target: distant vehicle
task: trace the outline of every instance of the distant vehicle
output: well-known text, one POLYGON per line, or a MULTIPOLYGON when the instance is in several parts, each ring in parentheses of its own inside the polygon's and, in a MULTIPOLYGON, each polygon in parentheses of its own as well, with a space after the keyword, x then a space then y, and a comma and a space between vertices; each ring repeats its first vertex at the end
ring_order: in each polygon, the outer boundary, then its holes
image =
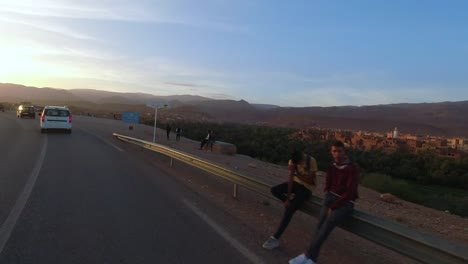
POLYGON ((66 107, 62 106, 46 106, 43 110, 40 123, 41 133, 45 133, 49 130, 64 130, 68 133, 72 133, 72 114, 70 110, 66 107))
POLYGON ((17 114, 15 115, 19 118, 22 118, 26 116, 27 116, 34 119, 36 115, 35 110, 33 106, 30 106, 20 105, 17 110, 17 114))

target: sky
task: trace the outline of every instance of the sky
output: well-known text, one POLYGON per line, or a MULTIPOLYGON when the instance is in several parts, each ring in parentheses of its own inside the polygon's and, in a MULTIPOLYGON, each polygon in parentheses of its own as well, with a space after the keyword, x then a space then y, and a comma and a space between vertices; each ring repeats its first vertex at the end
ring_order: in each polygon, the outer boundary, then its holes
POLYGON ((190 94, 219 99, 245 100, 249 102, 297 107, 312 106, 369 105, 379 104, 454 101, 468 100, 468 1, 362 0, 321 1, 225 0, 131 0, 0 0, 0 82, 69 89, 84 88, 123 92, 141 92, 159 95, 190 94))

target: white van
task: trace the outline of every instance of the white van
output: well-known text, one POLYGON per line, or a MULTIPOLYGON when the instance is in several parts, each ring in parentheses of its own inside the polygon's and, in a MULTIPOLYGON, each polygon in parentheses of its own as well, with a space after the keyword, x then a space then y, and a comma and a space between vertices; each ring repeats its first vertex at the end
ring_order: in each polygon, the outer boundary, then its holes
POLYGON ((63 106, 46 106, 43 110, 41 117, 40 125, 41 129, 41 133, 45 132, 52 129, 57 130, 64 130, 68 133, 72 133, 72 116, 71 112, 67 107, 63 106))

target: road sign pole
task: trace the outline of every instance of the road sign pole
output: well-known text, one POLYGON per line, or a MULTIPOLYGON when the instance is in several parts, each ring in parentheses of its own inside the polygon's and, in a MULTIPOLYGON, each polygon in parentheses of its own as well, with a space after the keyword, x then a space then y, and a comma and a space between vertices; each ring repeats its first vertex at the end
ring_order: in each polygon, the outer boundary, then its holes
POLYGON ((165 102, 164 104, 160 103, 148 103, 147 106, 155 109, 155 117, 154 124, 153 139, 153 143, 155 143, 156 139, 156 134, 157 122, 157 118, 158 108, 166 108, 168 106, 165 102))
POLYGON ((155 107, 155 117, 154 126, 153 139, 153 143, 155 143, 156 137, 156 132, 157 116, 157 109, 159 108, 155 107))

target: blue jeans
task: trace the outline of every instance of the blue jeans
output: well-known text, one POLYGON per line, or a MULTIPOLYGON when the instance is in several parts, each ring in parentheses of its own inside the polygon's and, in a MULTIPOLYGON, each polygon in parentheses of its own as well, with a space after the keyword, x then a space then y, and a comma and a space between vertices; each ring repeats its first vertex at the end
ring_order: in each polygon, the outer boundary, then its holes
POLYGON ((344 206, 333 210, 329 217, 328 214, 329 207, 333 202, 339 198, 333 194, 327 193, 325 197, 323 206, 320 213, 319 220, 316 231, 315 236, 308 250, 306 251, 306 255, 315 262, 316 262, 319 255, 319 252, 322 245, 334 228, 340 224, 349 217, 351 216, 354 210, 354 205, 350 202, 344 206))

